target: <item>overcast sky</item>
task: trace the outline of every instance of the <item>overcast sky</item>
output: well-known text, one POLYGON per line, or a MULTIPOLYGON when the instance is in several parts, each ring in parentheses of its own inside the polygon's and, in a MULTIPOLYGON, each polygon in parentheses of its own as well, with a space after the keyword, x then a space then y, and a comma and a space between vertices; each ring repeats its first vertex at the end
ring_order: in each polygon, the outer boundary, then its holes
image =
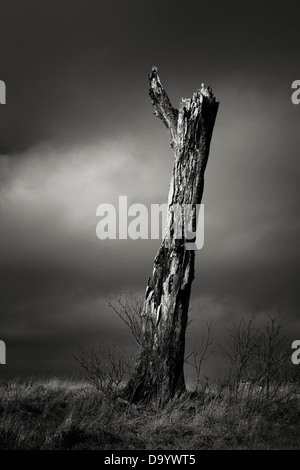
POLYGON ((203 201, 205 205, 205 244, 196 256, 196 273, 191 300, 194 335, 206 319, 215 319, 218 328, 224 328, 240 315, 278 315, 298 340, 300 336, 299 299, 300 249, 299 189, 300 107, 291 103, 291 83, 299 77, 299 2, 289 1, 284 4, 272 1, 187 1, 19 0, 0 0, 0 79, 6 82, 8 104, 0 106, 0 283, 1 289, 0 338, 7 344, 7 363, 4 373, 70 373, 77 368, 72 356, 77 343, 88 344, 97 341, 122 347, 128 339, 118 319, 107 306, 107 300, 125 291, 143 295, 159 244, 159 240, 99 240, 96 236, 96 208, 102 203, 117 204, 119 195, 127 195, 130 203, 166 203, 173 158, 168 133, 162 123, 154 117, 148 93, 148 75, 153 64, 158 66, 161 80, 175 108, 181 98, 190 96, 203 83, 211 85, 220 104, 207 168, 203 201))

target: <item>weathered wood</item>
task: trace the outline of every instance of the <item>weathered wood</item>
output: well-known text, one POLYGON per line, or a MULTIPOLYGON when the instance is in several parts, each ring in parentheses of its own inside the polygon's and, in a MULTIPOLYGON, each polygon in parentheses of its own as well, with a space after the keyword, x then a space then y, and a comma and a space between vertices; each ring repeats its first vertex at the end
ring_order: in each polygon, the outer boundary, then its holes
POLYGON ((150 87, 149 94, 156 114, 168 128, 171 136, 171 145, 174 150, 174 164, 168 199, 168 209, 166 227, 162 242, 154 261, 153 271, 147 285, 142 313, 143 336, 135 371, 125 390, 125 394, 131 401, 150 400, 154 397, 158 397, 164 402, 185 390, 184 365, 185 335, 188 317, 189 301, 194 274, 195 252, 186 248, 185 230, 187 222, 182 213, 173 212, 172 206, 177 205, 181 207, 187 204, 193 205, 192 230, 196 232, 196 205, 201 203, 204 185, 204 174, 208 158, 212 134, 219 103, 215 100, 210 87, 206 88, 202 85, 193 95, 192 99, 182 99, 178 110, 174 109, 161 83, 155 66, 149 76, 150 87), (179 240, 174 229, 176 223, 182 227, 182 238, 179 240))

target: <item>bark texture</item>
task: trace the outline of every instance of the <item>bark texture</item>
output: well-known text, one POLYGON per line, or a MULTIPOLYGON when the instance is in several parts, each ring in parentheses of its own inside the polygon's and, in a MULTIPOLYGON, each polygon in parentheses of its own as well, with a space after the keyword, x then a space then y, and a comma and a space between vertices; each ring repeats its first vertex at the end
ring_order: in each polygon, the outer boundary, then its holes
MULTIPOLYGON (((201 203, 204 185, 204 174, 208 159, 211 139, 219 104, 213 95, 210 87, 206 88, 202 85, 193 95, 191 99, 182 99, 178 110, 173 108, 160 80, 155 66, 149 76, 150 87, 149 94, 156 114, 163 122, 169 131, 171 138, 170 144, 174 151, 174 163, 169 192, 167 221, 163 240, 154 261, 153 271, 147 285, 142 312, 143 336, 135 371, 125 389, 126 397, 132 401, 148 401, 155 397, 165 402, 185 390, 184 367, 185 335, 188 317, 189 302, 192 282, 194 277, 195 251, 186 249, 185 231, 187 222, 183 214, 172 210, 172 206, 196 205, 201 203), (178 239, 174 229, 182 224, 182 238, 178 239)), ((194 208, 189 228, 196 232, 196 213, 194 208)))

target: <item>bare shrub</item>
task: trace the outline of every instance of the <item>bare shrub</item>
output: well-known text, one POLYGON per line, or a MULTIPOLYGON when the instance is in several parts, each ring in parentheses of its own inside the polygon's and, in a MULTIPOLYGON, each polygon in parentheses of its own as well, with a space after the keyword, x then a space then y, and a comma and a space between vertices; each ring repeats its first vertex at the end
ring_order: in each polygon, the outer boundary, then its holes
POLYGON ((135 297, 132 293, 128 295, 126 294, 120 295, 118 299, 114 303, 110 300, 108 300, 108 306, 113 309, 113 310, 122 321, 128 329, 135 339, 138 345, 141 345, 142 337, 142 318, 141 314, 143 306, 143 298, 135 297))
POLYGON ((261 375, 261 379, 260 383, 263 384, 264 392, 266 398, 271 399, 280 395, 283 389, 283 386, 286 381, 285 372, 290 362, 290 346, 288 341, 283 332, 284 325, 277 319, 269 317, 261 332, 259 339, 259 346, 256 352, 257 356, 257 366, 261 375))
POLYGON ((202 379, 202 374, 203 364, 214 352, 212 337, 213 323, 211 320, 210 322, 206 322, 206 332, 200 339, 194 342, 192 352, 186 357, 185 362, 194 368, 196 376, 195 379, 195 391, 198 395, 199 392, 205 393, 209 380, 207 376, 204 376, 204 382, 202 379))
POLYGON ((254 326, 254 317, 246 321, 243 316, 238 323, 233 323, 228 329, 228 337, 226 338, 224 346, 219 344, 221 350, 230 367, 228 373, 230 380, 229 382, 231 391, 236 398, 241 393, 241 382, 257 382, 257 373, 255 365, 255 359, 257 356, 257 352, 259 345, 259 336, 257 330, 254 326))
POLYGON ((252 318, 246 321, 243 317, 238 323, 234 323, 228 328, 229 334, 225 341, 225 346, 219 345, 225 358, 228 362, 230 367, 227 373, 230 386, 230 392, 235 398, 240 397, 265 397, 268 401, 276 399, 288 399, 288 397, 293 395, 295 387, 291 387, 294 382, 288 377, 291 373, 290 360, 290 346, 289 342, 283 333, 284 325, 277 319, 270 317, 260 329, 254 326, 254 319, 252 318))
POLYGON ((120 352, 113 348, 100 345, 90 346, 86 349, 80 346, 80 351, 74 354, 74 357, 86 373, 86 380, 99 391, 106 400, 110 401, 116 399, 122 387, 132 372, 134 364, 133 357, 125 351, 120 352))

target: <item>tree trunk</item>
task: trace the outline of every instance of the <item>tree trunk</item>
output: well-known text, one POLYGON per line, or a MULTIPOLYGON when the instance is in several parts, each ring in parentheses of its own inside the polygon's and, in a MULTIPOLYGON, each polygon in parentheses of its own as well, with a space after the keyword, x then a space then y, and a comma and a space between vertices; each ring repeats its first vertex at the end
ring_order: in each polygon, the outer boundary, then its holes
POLYGON ((186 248, 186 231, 192 227, 192 231, 196 233, 196 205, 201 203, 204 184, 204 174, 208 158, 211 138, 219 103, 215 99, 210 88, 204 88, 204 84, 193 95, 192 99, 182 99, 178 110, 173 108, 169 99, 161 84, 156 67, 153 67, 149 76, 150 86, 149 92, 156 116, 160 118, 169 130, 171 137, 171 146, 174 150, 173 173, 169 191, 167 221, 164 236, 159 250, 155 258, 152 275, 148 280, 142 312, 143 336, 135 371, 125 389, 126 397, 132 401, 148 401, 155 397, 164 402, 185 390, 184 365, 185 337, 192 281, 194 276, 195 251, 186 248), (183 211, 173 211, 174 206, 183 208, 187 204, 193 207, 191 221, 187 221, 183 211), (178 238, 176 227, 181 227, 181 238, 178 238))

